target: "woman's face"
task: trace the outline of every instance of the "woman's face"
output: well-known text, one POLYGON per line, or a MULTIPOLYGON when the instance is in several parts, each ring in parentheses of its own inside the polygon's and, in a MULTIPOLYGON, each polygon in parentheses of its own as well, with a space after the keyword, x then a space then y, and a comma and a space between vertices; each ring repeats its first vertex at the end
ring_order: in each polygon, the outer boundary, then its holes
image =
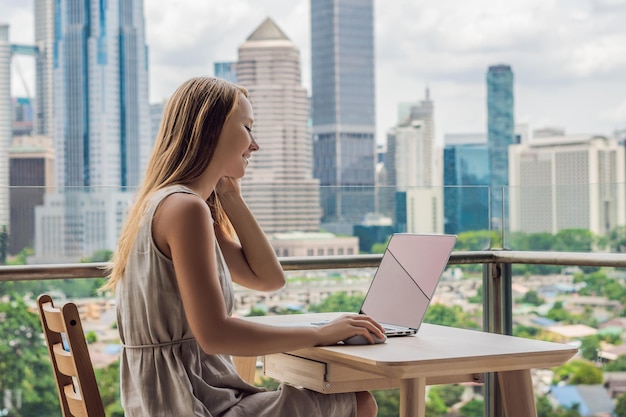
POLYGON ((236 178, 241 178, 245 173, 245 169, 248 164, 248 160, 253 152, 258 150, 259 146, 252 133, 252 126, 254 122, 252 106, 246 96, 240 95, 238 104, 230 116, 224 124, 219 138, 214 161, 219 161, 223 169, 223 176, 228 176, 236 178))

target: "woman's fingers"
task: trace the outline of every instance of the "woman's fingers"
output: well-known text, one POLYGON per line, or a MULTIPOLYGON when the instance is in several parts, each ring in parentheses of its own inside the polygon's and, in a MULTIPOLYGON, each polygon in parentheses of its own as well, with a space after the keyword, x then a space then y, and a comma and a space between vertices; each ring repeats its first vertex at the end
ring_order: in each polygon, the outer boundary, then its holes
POLYGON ((369 333, 373 333, 380 338, 384 337, 384 328, 372 318, 366 315, 360 314, 354 314, 356 315, 344 316, 351 320, 351 325, 358 327, 363 328, 367 330, 366 332, 362 332, 368 340, 373 337, 369 333))

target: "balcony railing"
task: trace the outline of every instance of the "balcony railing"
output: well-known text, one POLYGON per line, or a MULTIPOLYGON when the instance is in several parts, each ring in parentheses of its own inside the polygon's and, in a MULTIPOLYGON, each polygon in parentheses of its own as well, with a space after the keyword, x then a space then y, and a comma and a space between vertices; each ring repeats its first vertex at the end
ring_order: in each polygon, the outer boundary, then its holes
MULTIPOLYGON (((626 267, 626 254, 618 253, 539 252, 530 251, 487 250, 467 252, 453 252, 448 265, 483 264, 483 330, 491 332, 505 334, 512 334, 512 264, 552 265, 563 266, 626 267)), ((73 264, 2 266, 0 266, 0 282, 16 281, 93 278, 105 277, 106 263, 77 263, 73 264)), ((356 255, 354 256, 308 257, 295 257, 279 258, 285 271, 341 269, 377 267, 383 255, 356 255)), ((492 417, 504 416, 501 404, 501 399, 493 375, 487 375, 485 381, 485 416, 492 417)))

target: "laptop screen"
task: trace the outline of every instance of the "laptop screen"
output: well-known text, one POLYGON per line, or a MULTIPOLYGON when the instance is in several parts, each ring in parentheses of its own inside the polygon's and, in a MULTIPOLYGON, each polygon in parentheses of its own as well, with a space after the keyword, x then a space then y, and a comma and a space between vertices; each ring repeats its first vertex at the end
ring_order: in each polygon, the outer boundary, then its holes
POLYGON ((419 328, 435 291, 440 277, 446 266, 451 252, 456 242, 456 235, 434 235, 394 234, 391 238, 362 305, 361 312, 370 316, 378 322, 413 328, 419 328))

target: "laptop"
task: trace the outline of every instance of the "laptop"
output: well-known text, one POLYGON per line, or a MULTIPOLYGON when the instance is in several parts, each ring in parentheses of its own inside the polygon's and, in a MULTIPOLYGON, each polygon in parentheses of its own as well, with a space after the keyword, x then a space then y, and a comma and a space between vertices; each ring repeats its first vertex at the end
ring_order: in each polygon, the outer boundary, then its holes
POLYGON ((415 335, 420 327, 441 276, 447 265, 451 253, 456 243, 456 235, 396 233, 392 235, 360 309, 360 313, 370 316, 384 327, 387 337, 394 336, 415 335))

